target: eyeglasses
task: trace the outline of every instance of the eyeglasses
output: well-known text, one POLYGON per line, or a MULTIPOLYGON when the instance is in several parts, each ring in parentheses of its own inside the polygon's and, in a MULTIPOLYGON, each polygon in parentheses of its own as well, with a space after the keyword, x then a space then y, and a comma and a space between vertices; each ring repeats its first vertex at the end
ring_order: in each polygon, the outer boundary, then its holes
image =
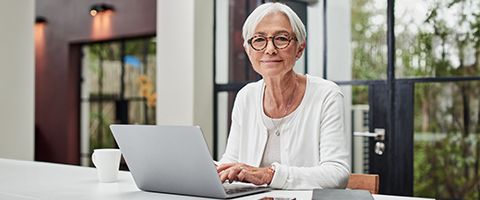
POLYGON ((266 48, 268 43, 268 39, 271 39, 275 48, 278 49, 283 49, 289 46, 291 40, 296 40, 296 37, 290 37, 286 35, 276 35, 268 37, 264 36, 255 36, 248 40, 248 42, 253 49, 257 51, 261 51, 265 49, 266 48))

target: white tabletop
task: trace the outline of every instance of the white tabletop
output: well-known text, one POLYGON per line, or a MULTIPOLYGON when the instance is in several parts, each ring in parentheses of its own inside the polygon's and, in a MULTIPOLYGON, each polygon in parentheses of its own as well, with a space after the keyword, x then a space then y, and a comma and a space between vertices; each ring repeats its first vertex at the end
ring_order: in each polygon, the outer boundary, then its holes
MULTIPOLYGON (((99 183, 97 177, 95 168, 39 162, 10 160, 6 159, 0 159, 0 200, 6 199, 19 200, 30 200, 34 199, 47 200, 61 200, 65 199, 82 200, 93 200, 97 199, 106 200, 119 200, 126 199, 130 200, 157 199, 209 199, 196 197, 158 193, 140 191, 136 186, 130 173, 122 171, 120 172, 118 181, 114 183, 99 183)), ((263 197, 294 197, 299 200, 312 198, 312 190, 275 190, 269 192, 243 197, 238 199, 253 199, 257 200, 263 197)), ((421 198, 404 197, 385 195, 373 195, 375 200, 400 200, 411 199, 420 200, 421 198)))

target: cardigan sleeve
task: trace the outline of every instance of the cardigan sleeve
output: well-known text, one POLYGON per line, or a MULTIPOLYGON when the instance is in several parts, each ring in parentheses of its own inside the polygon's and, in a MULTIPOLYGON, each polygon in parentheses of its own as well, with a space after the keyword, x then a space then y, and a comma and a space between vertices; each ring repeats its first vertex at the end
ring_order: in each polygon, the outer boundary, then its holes
POLYGON ((289 189, 303 189, 326 188, 345 188, 350 174, 348 157, 348 152, 346 146, 346 140, 344 130, 344 113, 343 96, 339 90, 325 100, 320 119, 319 156, 319 160, 316 166, 310 167, 287 166, 278 163, 274 163, 275 173, 270 186, 274 188, 289 189))

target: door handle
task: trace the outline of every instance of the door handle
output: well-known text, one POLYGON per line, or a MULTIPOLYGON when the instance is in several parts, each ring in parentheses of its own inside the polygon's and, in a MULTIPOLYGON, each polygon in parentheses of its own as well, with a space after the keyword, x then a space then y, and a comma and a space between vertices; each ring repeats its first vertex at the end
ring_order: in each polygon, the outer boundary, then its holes
POLYGON ((374 131, 374 133, 368 132, 353 132, 354 137, 355 136, 368 137, 373 137, 377 140, 382 141, 384 141, 385 137, 385 129, 379 128, 375 128, 374 131))
POLYGON ((385 129, 379 128, 375 128, 374 131, 374 133, 368 132, 354 132, 353 135, 359 137, 374 137, 376 141, 375 143, 374 152, 378 155, 383 155, 383 154, 385 150, 385 146, 384 142, 385 138, 385 129))

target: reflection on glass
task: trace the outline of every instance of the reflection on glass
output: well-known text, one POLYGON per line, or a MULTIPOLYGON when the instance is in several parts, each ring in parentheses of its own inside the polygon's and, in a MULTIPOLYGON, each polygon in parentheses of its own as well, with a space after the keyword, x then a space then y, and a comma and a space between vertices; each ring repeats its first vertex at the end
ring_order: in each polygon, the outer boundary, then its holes
POLYGON ((480 119, 480 81, 472 81, 471 82, 415 84, 415 111, 414 160, 414 196, 429 197, 439 199, 480 199, 480 119))
POLYGON ((454 76, 478 76, 480 67, 479 61, 480 57, 480 1, 476 0, 436 0, 430 1, 400 0, 395 2, 395 8, 396 62, 396 71, 399 77, 431 77, 454 76))
POLYGON ((387 57, 386 30, 387 32, 386 15, 387 1, 381 0, 351 0, 351 10, 352 52, 353 56, 352 65, 352 79, 357 80, 365 80, 386 79, 387 57))

